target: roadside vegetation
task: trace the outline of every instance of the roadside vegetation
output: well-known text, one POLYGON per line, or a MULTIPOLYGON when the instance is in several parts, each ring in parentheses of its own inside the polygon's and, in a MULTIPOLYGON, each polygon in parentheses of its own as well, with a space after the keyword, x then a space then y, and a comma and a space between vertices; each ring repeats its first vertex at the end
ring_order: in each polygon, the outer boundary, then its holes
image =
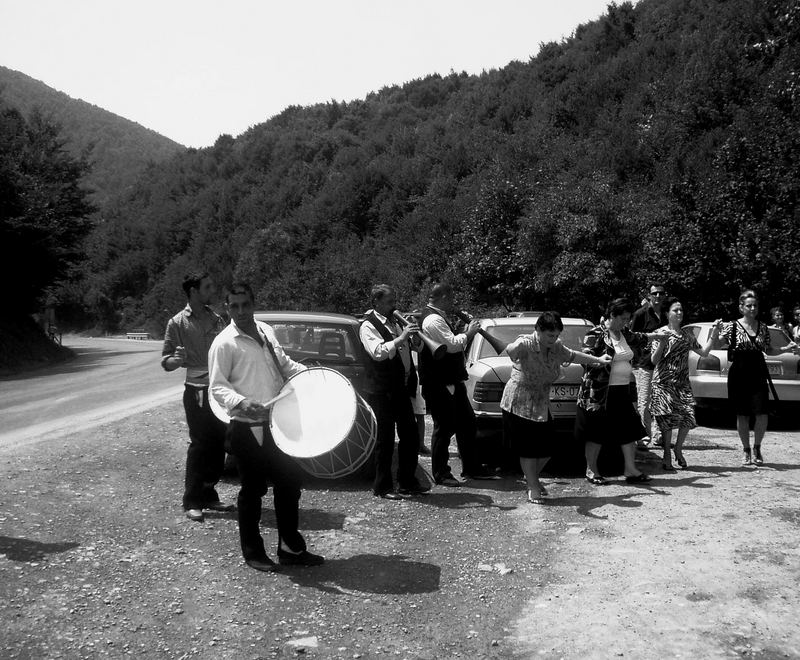
POLYGON ((53 301, 71 322, 113 331, 138 327, 160 335, 167 317, 183 304, 179 283, 186 270, 204 266, 223 284, 238 276, 254 283, 260 308, 321 310, 353 313, 363 311, 370 283, 388 281, 399 287, 403 307, 420 303, 432 278, 448 277, 460 287, 464 305, 482 314, 518 309, 555 308, 565 314, 597 318, 600 304, 619 293, 636 296, 652 277, 686 300, 693 318, 729 316, 741 287, 756 287, 764 307, 800 300, 798 189, 800 182, 800 7, 790 0, 645 0, 609 5, 607 13, 560 43, 530 44, 535 57, 475 76, 455 72, 384 88, 360 100, 291 108, 238 136, 221 135, 212 147, 187 152, 149 167, 135 185, 103 205, 82 247, 85 263, 52 291, 53 301))

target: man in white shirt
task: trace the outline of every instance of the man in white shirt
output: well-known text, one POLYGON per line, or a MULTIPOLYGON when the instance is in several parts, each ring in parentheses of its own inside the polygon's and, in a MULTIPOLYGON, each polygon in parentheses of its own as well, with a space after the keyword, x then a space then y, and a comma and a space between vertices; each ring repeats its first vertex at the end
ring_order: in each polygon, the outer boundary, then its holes
POLYGON ((367 313, 360 329, 360 339, 369 359, 366 364, 367 372, 366 397, 376 416, 377 430, 375 457, 376 474, 373 489, 373 495, 395 501, 430 490, 418 481, 415 475, 418 462, 419 436, 411 398, 416 395, 417 375, 410 352, 419 350, 421 343, 415 334, 418 330, 416 323, 400 327, 393 315, 396 308, 396 293, 389 285, 380 284, 373 287, 371 293, 372 310, 367 313), (397 479, 399 488, 395 493, 391 469, 395 440, 395 427, 399 438, 397 479))
POLYGON ((479 330, 479 323, 471 320, 464 333, 457 333, 447 320, 447 315, 454 310, 452 286, 439 282, 432 288, 428 304, 422 311, 421 329, 432 339, 447 346, 447 351, 443 358, 436 360, 426 345, 420 353, 420 374, 423 396, 434 423, 431 444, 433 477, 437 484, 454 487, 460 486, 461 482, 453 476, 448 462, 450 440, 454 434, 462 463, 462 477, 480 479, 494 479, 482 464, 477 446, 475 417, 466 390, 465 382, 468 377, 465 365, 465 348, 479 330))
POLYGON ((298 530, 301 481, 299 466, 275 446, 268 424, 269 406, 263 405, 278 394, 287 378, 305 368, 288 357, 279 344, 271 327, 254 319, 254 297, 249 284, 239 282, 233 285, 227 294, 226 303, 231 322, 215 339, 209 351, 210 387, 212 395, 231 417, 228 433, 229 452, 236 456, 241 482, 237 503, 240 539, 243 556, 248 566, 266 572, 278 570, 276 564, 267 556, 260 532, 261 502, 268 489, 268 481, 272 483, 278 532, 277 558, 280 564, 311 566, 323 564, 324 558, 307 551, 305 540, 298 530))

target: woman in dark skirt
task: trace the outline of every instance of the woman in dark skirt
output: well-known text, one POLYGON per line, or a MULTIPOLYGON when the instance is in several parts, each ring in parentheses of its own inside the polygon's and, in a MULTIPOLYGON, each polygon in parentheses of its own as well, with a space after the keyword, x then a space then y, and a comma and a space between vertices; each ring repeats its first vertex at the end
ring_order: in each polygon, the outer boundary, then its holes
POLYGON ((544 312, 537 320, 534 333, 521 336, 507 346, 506 351, 513 361, 511 376, 505 387, 501 401, 506 445, 520 457, 520 464, 526 479, 529 503, 543 504, 548 493, 539 480, 540 473, 553 453, 553 430, 549 407, 550 386, 560 375, 561 365, 573 362, 590 365, 601 366, 611 362, 607 356, 593 356, 575 352, 563 345, 559 338, 564 326, 557 312, 544 312))
MULTIPOLYGON (((742 444, 744 465, 763 465, 761 446, 767 427, 768 417, 768 370, 765 360, 765 354, 773 353, 767 325, 757 320, 758 310, 758 299, 752 291, 747 291, 740 296, 740 310, 742 317, 735 321, 724 323, 720 335, 729 344, 728 398, 737 417, 737 430, 742 444), (754 419, 752 454, 750 444, 750 418, 754 419)), ((795 350, 796 345, 791 344, 778 350, 795 350)))
POLYGON ((585 339, 586 352, 597 357, 610 356, 610 364, 588 368, 585 373, 579 394, 574 436, 585 443, 585 452, 587 465, 586 478, 592 484, 603 485, 608 482, 598 472, 597 461, 603 446, 620 446, 624 460, 624 475, 628 483, 642 483, 651 479, 636 467, 635 460, 636 442, 646 434, 630 395, 631 362, 636 352, 645 350, 648 340, 656 338, 656 333, 636 333, 627 329, 634 307, 628 300, 616 299, 609 303, 605 322, 589 331, 585 339))

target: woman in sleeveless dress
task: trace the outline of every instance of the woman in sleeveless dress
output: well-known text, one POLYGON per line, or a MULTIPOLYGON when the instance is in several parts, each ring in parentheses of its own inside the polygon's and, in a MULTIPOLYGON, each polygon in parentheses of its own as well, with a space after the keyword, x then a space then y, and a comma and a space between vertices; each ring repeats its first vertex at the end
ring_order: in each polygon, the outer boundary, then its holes
POLYGON ((728 341, 729 351, 728 391, 728 398, 737 417, 737 429, 743 448, 743 465, 763 465, 761 446, 767 428, 768 414, 768 373, 764 355, 771 350, 770 336, 767 325, 758 321, 758 299, 752 291, 746 291, 740 298, 740 311, 743 315, 738 320, 724 323, 720 336, 728 341), (753 429, 753 448, 751 454, 750 439, 750 418, 754 418, 753 429))

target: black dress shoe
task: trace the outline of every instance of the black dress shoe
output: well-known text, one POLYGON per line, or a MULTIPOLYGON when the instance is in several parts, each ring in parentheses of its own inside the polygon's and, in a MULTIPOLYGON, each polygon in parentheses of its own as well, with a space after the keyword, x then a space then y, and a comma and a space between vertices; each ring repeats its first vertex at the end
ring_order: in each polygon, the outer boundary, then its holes
POLYGON ((639 475, 626 476, 625 481, 630 484, 645 483, 651 481, 651 477, 644 473, 640 473, 639 475))
POLYGON ((235 506, 232 504, 226 504, 219 501, 211 502, 206 504, 204 508, 215 511, 220 512, 231 512, 235 511, 235 506))
POLYGON ((402 486, 398 488, 398 493, 401 495, 416 495, 426 493, 431 490, 430 486, 424 486, 420 482, 406 486, 402 486))
POLYGON ((324 559, 322 556, 313 554, 305 550, 299 553, 294 553, 278 549, 278 560, 281 565, 310 566, 317 566, 324 563, 324 559))
POLYGON ((386 499, 396 501, 405 499, 401 494, 391 491, 384 493, 377 496, 386 499))
POLYGON ((443 486, 452 487, 460 487, 463 483, 457 480, 451 475, 440 479, 436 481, 436 483, 443 486))
POLYGON ((274 563, 270 558, 265 557, 262 559, 250 559, 245 561, 248 566, 256 570, 264 572, 277 572, 280 570, 278 565, 274 563))

